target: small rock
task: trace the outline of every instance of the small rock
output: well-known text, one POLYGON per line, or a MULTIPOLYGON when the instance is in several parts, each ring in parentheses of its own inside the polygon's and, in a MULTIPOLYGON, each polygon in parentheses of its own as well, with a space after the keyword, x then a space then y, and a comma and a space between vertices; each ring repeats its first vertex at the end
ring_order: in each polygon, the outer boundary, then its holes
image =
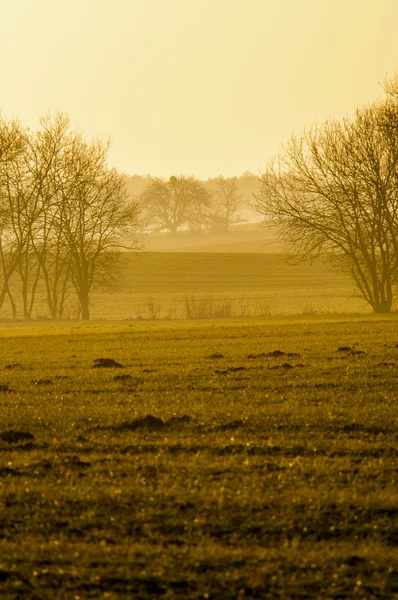
POLYGON ((285 356, 286 353, 277 349, 277 350, 270 352, 269 352, 264 356, 271 357, 280 357, 285 356))
POLYGON ((215 353, 205 357, 208 359, 222 359, 226 357, 223 354, 219 353, 215 353))
POLYGON ((121 364, 110 358, 98 358, 100 359, 95 359, 93 362, 92 368, 124 368, 124 365, 121 364))
POLYGON ((337 351, 340 352, 352 352, 353 350, 354 349, 348 346, 342 346, 340 347, 339 347, 337 351))

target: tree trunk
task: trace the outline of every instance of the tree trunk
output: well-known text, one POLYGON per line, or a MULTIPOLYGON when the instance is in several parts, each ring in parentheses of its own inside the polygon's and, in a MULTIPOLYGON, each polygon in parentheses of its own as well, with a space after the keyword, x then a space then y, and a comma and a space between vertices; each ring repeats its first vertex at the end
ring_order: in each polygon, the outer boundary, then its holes
POLYGON ((385 314, 390 312, 392 307, 392 301, 388 300, 382 300, 377 303, 374 308, 375 313, 380 314, 385 314))

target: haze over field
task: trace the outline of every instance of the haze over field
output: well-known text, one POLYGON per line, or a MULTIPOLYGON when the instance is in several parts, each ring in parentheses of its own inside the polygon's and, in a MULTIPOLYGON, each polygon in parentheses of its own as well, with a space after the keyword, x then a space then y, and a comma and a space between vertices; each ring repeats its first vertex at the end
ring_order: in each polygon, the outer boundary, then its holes
POLYGON ((173 173, 193 173, 203 179, 221 174, 231 176, 249 170, 257 174, 293 131, 299 132, 316 120, 322 121, 331 116, 341 117, 382 94, 379 83, 397 69, 398 39, 396 35, 398 5, 395 0, 299 0, 201 0, 150 0, 142 3, 137 0, 68 0, 15 0, 2 4, 0 32, 3 78, 0 109, 6 117, 17 117, 32 128, 37 126, 38 118, 52 108, 69 113, 73 124, 86 136, 110 136, 115 140, 110 155, 111 163, 126 172, 168 177, 173 173))

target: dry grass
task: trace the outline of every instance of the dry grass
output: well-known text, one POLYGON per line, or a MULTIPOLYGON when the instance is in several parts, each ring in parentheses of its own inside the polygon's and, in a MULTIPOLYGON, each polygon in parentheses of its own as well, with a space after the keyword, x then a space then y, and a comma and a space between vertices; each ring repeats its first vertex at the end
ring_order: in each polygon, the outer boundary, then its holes
MULTIPOLYGON (((144 253, 139 255, 126 255, 124 270, 120 278, 119 288, 111 294, 97 293, 92 297, 92 317, 96 319, 182 319, 204 315, 206 318, 231 316, 266 316, 304 314, 334 314, 371 312, 363 300, 354 297, 352 284, 349 279, 331 270, 325 262, 317 261, 313 264, 293 265, 284 262, 281 256, 270 254, 172 253, 144 253)), ((39 290, 34 316, 42 319, 47 317, 48 311, 45 304, 43 290, 39 290)), ((75 301, 69 303, 67 314, 72 318, 76 316, 77 306, 75 301)), ((10 307, 5 305, 0 315, 6 317, 11 315, 10 307)), ((18 293, 14 299, 19 302, 18 293)))

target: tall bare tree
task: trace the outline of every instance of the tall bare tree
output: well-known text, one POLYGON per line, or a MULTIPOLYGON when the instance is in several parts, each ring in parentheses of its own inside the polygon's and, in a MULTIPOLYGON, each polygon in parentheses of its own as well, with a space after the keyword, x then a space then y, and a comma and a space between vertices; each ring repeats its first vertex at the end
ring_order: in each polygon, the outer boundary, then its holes
POLYGON ((62 198, 58 215, 58 229, 62 232, 66 250, 69 256, 72 280, 78 297, 82 319, 89 319, 90 311, 90 297, 95 289, 108 289, 114 282, 117 264, 120 260, 120 250, 123 248, 136 249, 134 230, 137 224, 138 210, 137 204, 129 199, 124 179, 116 169, 110 169, 107 165, 107 153, 110 146, 100 141, 88 143, 79 136, 75 136, 65 153, 64 184, 61 189, 62 198))
POLYGON ((0 118, 0 255, 1 261, 0 278, 1 282, 0 299, 0 309, 8 295, 12 305, 14 316, 16 315, 16 306, 10 288, 10 281, 17 267, 21 253, 27 242, 26 236, 15 236, 15 230, 20 230, 23 225, 16 220, 15 206, 19 201, 19 192, 20 188, 18 172, 26 149, 26 133, 18 121, 14 120, 10 121, 0 118))
POLYGON ((71 290, 71 259, 66 247, 63 226, 63 191, 69 184, 65 167, 65 159, 72 143, 73 137, 69 129, 69 119, 67 115, 59 112, 53 115, 49 114, 40 120, 41 127, 39 131, 31 134, 31 145, 34 149, 32 166, 33 178, 40 182, 40 204, 41 210, 31 224, 31 246, 37 263, 40 269, 40 278, 44 280, 48 308, 53 318, 60 318, 64 317, 65 302, 71 290))
POLYGON ((354 118, 324 123, 314 127, 299 137, 293 136, 278 157, 271 162, 261 178, 262 188, 257 197, 257 210, 264 216, 266 224, 277 225, 282 238, 298 258, 310 258, 325 253, 333 258, 340 268, 349 273, 362 296, 377 313, 390 312, 397 289, 398 270, 398 100, 391 96, 385 100, 355 111, 354 118))

